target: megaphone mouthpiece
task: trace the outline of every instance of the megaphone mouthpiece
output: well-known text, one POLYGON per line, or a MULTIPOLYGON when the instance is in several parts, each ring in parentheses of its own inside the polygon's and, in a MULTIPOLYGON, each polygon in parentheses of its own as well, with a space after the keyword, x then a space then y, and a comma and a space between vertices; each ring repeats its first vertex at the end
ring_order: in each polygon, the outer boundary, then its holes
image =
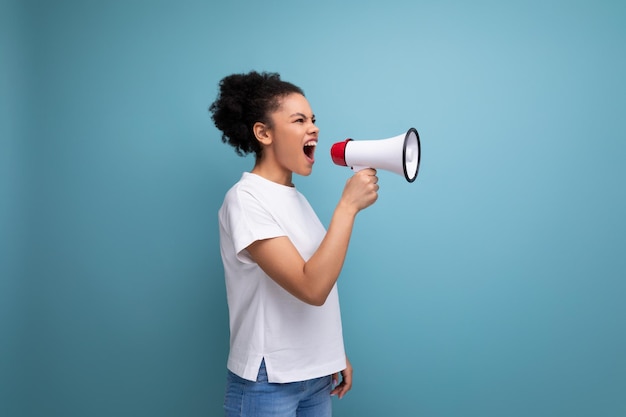
POLYGON ((347 139, 340 142, 335 143, 331 148, 331 157, 334 163, 341 166, 347 166, 345 158, 345 151, 347 143, 353 139, 347 139))

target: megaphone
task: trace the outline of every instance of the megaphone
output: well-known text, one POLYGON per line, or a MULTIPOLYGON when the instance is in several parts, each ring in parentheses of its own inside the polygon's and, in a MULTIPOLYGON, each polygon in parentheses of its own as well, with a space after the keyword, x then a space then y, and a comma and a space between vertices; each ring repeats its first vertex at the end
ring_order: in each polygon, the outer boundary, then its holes
POLYGON ((341 166, 349 166, 355 171, 367 168, 371 168, 387 170, 403 176, 408 182, 412 182, 417 178, 420 162, 420 142, 418 133, 415 128, 410 128, 407 132, 387 139, 369 140, 354 140, 350 138, 334 144, 331 148, 331 157, 334 163, 341 166))

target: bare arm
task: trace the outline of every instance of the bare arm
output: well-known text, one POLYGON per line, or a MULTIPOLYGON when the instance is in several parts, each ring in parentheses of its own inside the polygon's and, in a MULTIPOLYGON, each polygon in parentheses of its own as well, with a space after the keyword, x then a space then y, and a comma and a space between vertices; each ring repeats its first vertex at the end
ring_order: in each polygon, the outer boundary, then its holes
POLYGON ((269 276, 287 291, 299 299, 309 304, 320 306, 324 303, 338 278, 344 263, 355 219, 358 212, 374 203, 378 195, 378 189, 376 171, 372 169, 365 169, 352 176, 347 182, 339 202, 334 212, 327 232, 318 249, 308 261, 304 260, 287 236, 255 241, 247 249, 251 257, 265 272, 269 276))

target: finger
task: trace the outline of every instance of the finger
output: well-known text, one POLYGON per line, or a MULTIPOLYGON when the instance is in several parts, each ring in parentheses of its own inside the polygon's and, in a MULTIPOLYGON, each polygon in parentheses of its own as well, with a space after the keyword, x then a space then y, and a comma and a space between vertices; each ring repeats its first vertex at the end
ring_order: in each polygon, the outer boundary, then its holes
POLYGON ((352 375, 349 373, 345 373, 344 376, 342 383, 342 391, 339 398, 342 398, 347 392, 351 390, 352 386, 352 375))
POLYGON ((346 395, 349 390, 350 390, 346 384, 342 382, 334 391, 338 398, 341 399, 346 395))
POLYGON ((342 382, 334 388, 331 392, 331 396, 338 396, 339 399, 343 398, 343 397, 347 391, 345 389, 345 384, 346 383, 342 382))
POLYGON ((340 400, 351 390, 352 386, 352 376, 350 372, 342 372, 343 379, 341 383, 334 388, 331 392, 331 396, 337 395, 340 400))
POLYGON ((343 372, 342 373, 342 381, 345 386, 346 386, 348 390, 351 389, 352 385, 352 371, 351 369, 347 369, 343 372))
POLYGON ((340 373, 336 373, 332 375, 332 385, 331 396, 337 395, 341 392, 343 384, 343 380, 340 384, 339 381, 339 377, 340 373))
POLYGON ((359 175, 371 177, 369 176, 376 176, 377 170, 373 168, 365 168, 356 172, 355 175, 359 175))

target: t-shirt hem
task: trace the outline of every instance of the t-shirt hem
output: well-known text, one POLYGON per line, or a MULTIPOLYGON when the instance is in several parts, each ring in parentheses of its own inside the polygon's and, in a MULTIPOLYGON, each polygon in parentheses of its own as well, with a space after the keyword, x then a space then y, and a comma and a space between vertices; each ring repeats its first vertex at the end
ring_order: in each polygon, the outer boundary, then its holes
MULTIPOLYGON (((272 366, 266 362, 268 377, 268 382, 273 383, 288 383, 304 381, 314 379, 331 375, 346 369, 347 365, 345 358, 338 360, 319 366, 306 369, 300 369, 292 371, 283 371, 272 369, 272 366)), ((242 378, 251 381, 256 381, 260 365, 263 358, 258 358, 258 366, 247 367, 243 365, 238 364, 233 361, 229 360, 227 366, 228 370, 242 378)))

